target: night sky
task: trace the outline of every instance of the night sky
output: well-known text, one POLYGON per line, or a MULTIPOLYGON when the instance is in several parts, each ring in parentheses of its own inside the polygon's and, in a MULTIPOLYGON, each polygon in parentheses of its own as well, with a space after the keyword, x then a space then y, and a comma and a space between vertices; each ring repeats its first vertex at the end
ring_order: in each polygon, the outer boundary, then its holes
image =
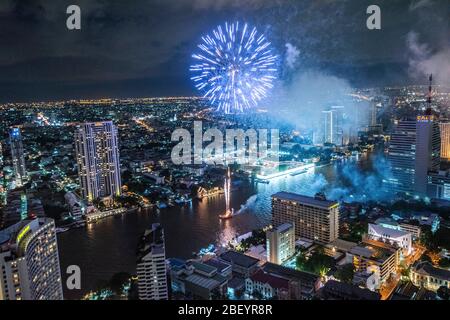
POLYGON ((426 72, 435 72, 437 82, 450 85, 450 5, 448 0, 350 0, 130 0, 0 0, 0 102, 49 100, 78 98, 176 96, 196 94, 188 72, 192 53, 201 36, 225 21, 244 21, 253 24, 269 38, 280 57, 280 82, 287 81, 295 74, 308 70, 318 70, 344 79, 354 86, 366 86, 426 82, 426 72), (71 4, 80 5, 82 12, 82 31, 69 31, 66 27, 66 7, 71 4), (366 28, 366 7, 371 4, 380 5, 382 12, 382 30, 371 31, 366 28))

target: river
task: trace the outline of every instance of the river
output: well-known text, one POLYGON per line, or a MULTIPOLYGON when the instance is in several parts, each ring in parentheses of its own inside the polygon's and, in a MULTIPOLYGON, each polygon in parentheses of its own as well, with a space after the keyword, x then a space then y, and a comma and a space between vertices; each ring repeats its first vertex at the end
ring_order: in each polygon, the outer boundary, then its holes
MULTIPOLYGON (((143 210, 116 217, 109 217, 88 226, 84 229, 75 229, 58 235, 58 242, 62 271, 64 272, 69 265, 79 265, 82 273, 82 290, 65 291, 65 299, 78 299, 85 293, 95 288, 100 280, 108 280, 115 273, 124 271, 134 274, 136 266, 136 248, 138 239, 142 232, 154 222, 160 222, 164 228, 166 245, 166 257, 172 257, 191 258, 193 252, 197 252, 210 244, 225 244, 235 236, 269 224, 271 220, 271 195, 279 191, 288 191, 311 196, 326 184, 333 184, 340 177, 340 170, 345 164, 340 163, 313 169, 309 172, 294 176, 288 176, 274 179, 268 184, 256 184, 242 183, 231 195, 231 206, 238 212, 245 203, 250 202, 233 219, 222 221, 217 216, 225 211, 225 203, 223 195, 217 196, 199 201, 194 201, 190 206, 169 208, 158 211, 153 209, 143 210)), ((362 170, 369 170, 365 164, 370 161, 363 161, 357 162, 364 164, 362 170)))

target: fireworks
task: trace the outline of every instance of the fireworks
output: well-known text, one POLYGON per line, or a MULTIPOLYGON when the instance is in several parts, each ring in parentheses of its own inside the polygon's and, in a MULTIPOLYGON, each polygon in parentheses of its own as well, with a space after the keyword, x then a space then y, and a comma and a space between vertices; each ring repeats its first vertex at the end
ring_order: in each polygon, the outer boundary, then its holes
POLYGON ((277 56, 273 54, 270 44, 263 34, 258 34, 256 28, 251 29, 247 24, 242 25, 237 22, 231 24, 225 23, 225 27, 219 26, 209 35, 202 37, 203 42, 197 46, 201 50, 192 56, 196 62, 189 68, 194 75, 191 79, 193 80, 197 89, 204 93, 204 97, 209 99, 210 103, 226 114, 242 112, 246 109, 257 106, 258 102, 267 96, 269 90, 273 88, 273 82, 276 78, 277 70, 276 66, 277 56))

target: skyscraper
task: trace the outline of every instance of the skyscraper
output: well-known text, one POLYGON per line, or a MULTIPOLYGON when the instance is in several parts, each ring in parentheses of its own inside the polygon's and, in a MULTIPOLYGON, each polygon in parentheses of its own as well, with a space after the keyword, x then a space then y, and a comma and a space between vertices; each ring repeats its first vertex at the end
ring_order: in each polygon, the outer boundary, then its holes
POLYGON ((153 224, 151 229, 145 231, 138 246, 137 276, 138 278, 138 294, 140 300, 168 300, 168 295, 167 278, 165 256, 165 248, 164 231, 160 224, 156 223, 153 224))
POLYGON ((440 128, 441 140, 441 159, 446 161, 450 161, 450 122, 443 122, 439 124, 440 128))
POLYGON ((3 156, 3 145, 1 140, 0 142, 0 171, 3 171, 3 163, 4 165, 3 159, 4 161, 3 156))
POLYGON ((280 192, 272 195, 272 222, 275 227, 280 226, 285 223, 291 223, 295 225, 295 237, 303 237, 321 243, 328 243, 333 241, 338 238, 339 228, 339 203, 334 201, 329 201, 320 196, 311 197, 285 192, 280 192))
POLYGON ((81 188, 82 197, 90 202, 96 199, 102 198, 119 196, 121 193, 121 185, 119 155, 117 136, 117 129, 111 121, 105 121, 103 122, 85 123, 78 128, 75 134, 76 155, 81 188))
POLYGON ((416 121, 408 120, 403 120, 399 121, 391 137, 388 158, 391 165, 392 177, 389 181, 393 190, 399 192, 414 193, 423 196, 427 195, 428 177, 428 173, 432 171, 438 171, 440 163, 440 150, 441 142, 438 122, 433 115, 422 115, 417 117, 416 121))
POLYGON ((391 136, 388 155, 388 159, 390 163, 392 175, 388 182, 390 187, 393 191, 410 193, 414 192, 415 172, 415 156, 416 134, 416 121, 408 120, 399 120, 397 123, 391 136))
POLYGON ((437 119, 432 115, 417 116, 416 129, 415 163, 415 189, 416 193, 423 196, 427 194, 428 174, 431 171, 438 171, 440 166, 440 155, 441 143, 439 125, 437 119))
POLYGON ((21 186, 25 184, 28 178, 26 170, 24 152, 21 132, 19 128, 11 128, 10 133, 10 141, 12 160, 15 178, 16 186, 21 186))
POLYGON ((295 254, 295 229, 293 223, 286 223, 271 229, 266 232, 266 237, 267 261, 272 263, 279 264, 283 263, 295 254))
POLYGON ((343 125, 343 106, 333 106, 328 110, 322 111, 323 123, 323 143, 329 143, 334 144, 339 146, 342 145, 343 125))
POLYGON ((0 270, 2 270, 2 275, 0 278, 0 300, 63 300, 63 295, 57 241, 54 221, 49 218, 40 218, 32 220, 24 220, 6 229, 0 231, 0 270))
POLYGON ((377 124, 377 104, 374 100, 370 101, 370 126, 376 126, 377 124))

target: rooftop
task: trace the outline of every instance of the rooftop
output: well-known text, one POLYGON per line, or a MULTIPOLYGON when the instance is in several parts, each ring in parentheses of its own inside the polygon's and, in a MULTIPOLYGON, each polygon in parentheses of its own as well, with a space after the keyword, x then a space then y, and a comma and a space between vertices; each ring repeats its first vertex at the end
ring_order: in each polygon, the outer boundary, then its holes
POLYGON ((211 291, 221 284, 220 283, 220 282, 212 278, 205 277, 194 273, 186 277, 185 281, 207 289, 211 291))
POLYGON ((396 289, 394 293, 389 300, 435 300, 436 294, 422 287, 421 288, 414 286, 412 282, 408 280, 408 282, 399 285, 396 289))
POLYGON ((269 230, 269 232, 277 231, 283 233, 281 232, 285 232, 293 228, 293 224, 289 223, 285 223, 277 227, 272 228, 274 229, 269 230))
POLYGON ((225 263, 213 258, 214 259, 210 259, 204 262, 204 264, 209 265, 217 269, 219 273, 223 272, 226 269, 231 267, 229 264, 225 263))
POLYGON ((154 254, 162 254, 165 252, 164 245, 164 233, 163 229, 159 223, 153 223, 151 229, 147 229, 142 236, 138 245, 138 260, 141 260, 145 256, 151 252, 154 254))
POLYGON ((191 262, 191 263, 194 268, 200 273, 211 275, 212 275, 217 272, 217 268, 207 264, 194 261, 191 262))
POLYGON ((338 205, 337 201, 324 200, 318 199, 314 197, 311 197, 288 192, 279 192, 273 195, 272 194, 272 199, 278 199, 291 201, 320 208, 329 209, 338 205))
POLYGON ((365 240, 350 250, 350 253, 381 262, 382 262, 389 258, 389 257, 397 252, 397 249, 393 247, 382 242, 366 239, 365 240))
POLYGON ((287 279, 280 277, 267 273, 262 270, 260 270, 250 277, 251 280, 257 282, 268 284, 273 288, 282 289, 288 289, 289 285, 289 281, 287 279))
POLYGON ((450 281, 450 271, 448 270, 434 267, 428 262, 420 262, 413 266, 415 272, 426 275, 432 276, 432 277, 450 281))
POLYGON ((267 261, 262 268, 265 272, 274 275, 280 276, 288 279, 292 279, 299 280, 303 283, 308 284, 312 284, 316 282, 319 278, 317 275, 310 273, 293 269, 279 265, 268 262, 267 261))
POLYGON ((363 289, 351 284, 346 283, 333 280, 329 280, 321 290, 321 296, 326 299, 335 298, 351 300, 380 300, 381 297, 379 293, 373 292, 367 289, 363 289))
POLYGON ((368 226, 369 234, 372 234, 386 237, 387 235, 389 238, 393 238, 395 239, 403 237, 408 235, 409 233, 407 232, 391 228, 387 228, 380 225, 374 224, 370 224, 370 222, 368 226))
POLYGON ((246 255, 235 251, 230 250, 220 255, 221 259, 234 264, 247 268, 251 267, 259 263, 259 260, 255 258, 246 255))
POLYGON ((332 242, 326 245, 326 247, 333 248, 337 248, 335 249, 340 250, 346 252, 350 251, 353 248, 357 246, 357 243, 352 242, 344 240, 338 238, 332 242))

